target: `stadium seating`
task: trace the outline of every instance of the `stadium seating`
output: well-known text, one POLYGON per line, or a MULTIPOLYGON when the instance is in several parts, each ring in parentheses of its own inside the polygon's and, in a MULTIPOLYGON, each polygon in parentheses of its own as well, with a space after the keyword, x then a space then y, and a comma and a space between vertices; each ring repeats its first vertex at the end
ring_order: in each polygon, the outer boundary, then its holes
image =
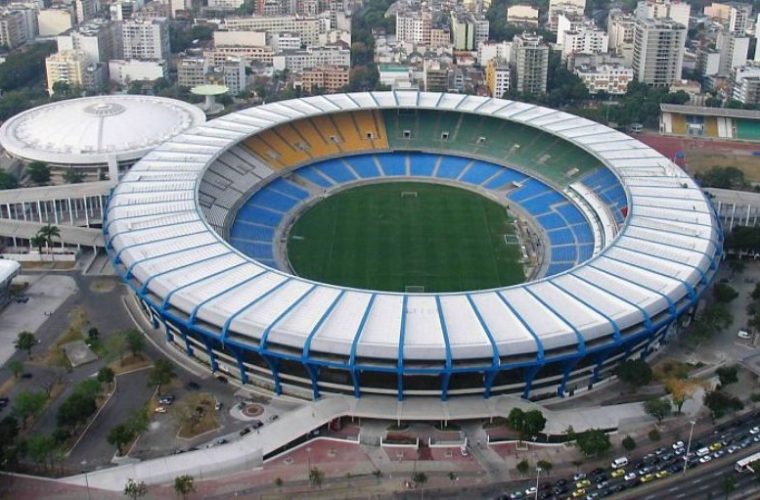
MULTIPOLYGON (((276 267, 274 245, 275 230, 283 222, 283 218, 302 202, 325 190, 362 179, 384 176, 406 176, 455 179, 499 193, 531 215, 539 226, 547 233, 548 259, 545 276, 565 271, 593 255, 594 242, 593 231, 581 211, 561 194, 539 180, 528 177, 520 172, 482 161, 425 153, 410 152, 366 154, 324 160, 298 169, 289 175, 289 179, 277 178, 253 194, 240 208, 230 230, 230 241, 236 248, 268 265, 276 267)), ((219 176, 211 169, 210 183, 223 193, 234 190, 239 174, 222 166, 219 176)), ((588 178, 589 186, 613 201, 619 195, 609 177, 601 171, 588 178)), ((211 187, 208 192, 218 193, 211 187)), ((239 199, 240 192, 234 191, 239 199)))
POLYGON ((600 168, 588 174, 581 179, 581 182, 594 192, 605 204, 609 209, 618 224, 622 224, 625 218, 624 214, 627 209, 627 199, 624 191, 618 180, 612 172, 605 168, 600 168))

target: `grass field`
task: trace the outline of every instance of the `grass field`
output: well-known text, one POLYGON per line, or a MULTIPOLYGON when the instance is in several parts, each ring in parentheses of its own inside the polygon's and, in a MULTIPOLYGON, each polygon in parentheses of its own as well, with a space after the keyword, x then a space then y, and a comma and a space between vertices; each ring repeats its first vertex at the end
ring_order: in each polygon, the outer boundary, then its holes
POLYGON ((409 182, 377 184, 350 189, 331 196, 302 214, 290 231, 287 250, 291 265, 298 276, 338 285, 397 292, 412 291, 438 292, 472 290, 515 284, 525 280, 519 245, 505 243, 504 235, 514 235, 514 229, 504 207, 473 192, 446 186, 409 182))

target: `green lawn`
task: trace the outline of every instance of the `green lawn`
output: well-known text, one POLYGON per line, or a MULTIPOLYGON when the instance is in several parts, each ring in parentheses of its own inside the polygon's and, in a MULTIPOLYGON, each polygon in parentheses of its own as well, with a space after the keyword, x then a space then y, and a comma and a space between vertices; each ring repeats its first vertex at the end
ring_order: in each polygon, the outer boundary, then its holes
POLYGON ((519 245, 505 243, 503 235, 515 233, 504 207, 473 192, 446 186, 423 183, 399 182, 358 187, 341 192, 322 201, 301 215, 290 231, 287 250, 291 266, 298 275, 315 280, 339 285, 379 290, 405 292, 407 286, 424 286, 424 292, 464 291, 509 285, 524 281, 519 245), (417 192, 417 197, 401 197, 402 192, 417 192))

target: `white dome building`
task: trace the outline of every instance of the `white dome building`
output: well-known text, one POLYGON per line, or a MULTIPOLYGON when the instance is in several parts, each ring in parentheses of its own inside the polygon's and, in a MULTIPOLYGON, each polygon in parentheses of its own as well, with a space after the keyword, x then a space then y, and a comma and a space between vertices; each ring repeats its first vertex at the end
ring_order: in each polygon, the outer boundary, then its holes
POLYGON ((204 113, 195 106, 178 100, 149 96, 116 95, 81 98, 51 103, 20 113, 6 121, 0 128, 0 143, 9 155, 28 162, 35 161, 45 162, 58 171, 69 168, 83 169, 86 173, 98 175, 107 167, 112 179, 117 167, 123 169, 129 167, 156 146, 206 121, 204 113))

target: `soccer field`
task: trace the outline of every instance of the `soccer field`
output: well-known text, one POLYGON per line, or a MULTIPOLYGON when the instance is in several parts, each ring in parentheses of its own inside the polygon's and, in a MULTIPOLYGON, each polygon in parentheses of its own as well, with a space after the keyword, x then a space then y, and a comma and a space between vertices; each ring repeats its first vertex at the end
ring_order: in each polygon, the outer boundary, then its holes
POLYGON ((519 245, 505 243, 505 235, 514 235, 514 229, 504 207, 473 192, 452 187, 425 183, 400 182, 378 184, 353 188, 331 196, 301 214, 289 233, 287 251, 291 266, 297 275, 322 282, 345 286, 397 292, 416 291, 435 292, 465 291, 509 285, 525 281, 519 245))

